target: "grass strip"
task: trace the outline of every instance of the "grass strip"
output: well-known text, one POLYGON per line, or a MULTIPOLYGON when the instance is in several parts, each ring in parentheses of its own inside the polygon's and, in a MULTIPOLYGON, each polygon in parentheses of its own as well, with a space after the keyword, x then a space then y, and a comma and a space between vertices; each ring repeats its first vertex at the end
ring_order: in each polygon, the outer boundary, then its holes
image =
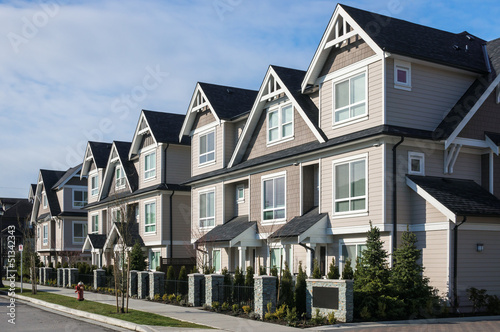
MULTIPOLYGON (((44 301, 70 308, 101 315, 118 319, 138 324, 147 325, 186 328, 196 328, 211 329, 210 327, 188 322, 178 320, 168 317, 142 311, 134 310, 129 309, 129 313, 116 313, 116 306, 101 303, 92 301, 76 301, 75 298, 62 295, 53 294, 48 292, 38 291, 37 294, 31 294, 31 292, 23 292, 22 295, 44 301)), ((16 289, 16 294, 20 294, 18 289, 16 289)), ((0 290, 7 290, 4 288, 0 288, 0 290)))

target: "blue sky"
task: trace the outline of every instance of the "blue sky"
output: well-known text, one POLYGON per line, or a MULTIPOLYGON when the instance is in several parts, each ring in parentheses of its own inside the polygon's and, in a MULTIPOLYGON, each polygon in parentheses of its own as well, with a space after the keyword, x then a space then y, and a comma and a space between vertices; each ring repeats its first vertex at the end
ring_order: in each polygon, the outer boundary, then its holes
MULTIPOLYGON (((87 141, 131 140, 141 108, 184 114, 197 81, 258 89, 269 64, 306 70, 336 5, 336 1, 305 0, 301 1, 289 0, 262 1, 258 0, 138 1, 0 1, 0 147, 0 197, 26 197, 30 183, 36 182, 39 169, 66 169, 81 162, 87 141)), ((487 40, 500 37, 500 6, 497 1, 483 1, 473 4, 469 1, 403 0, 377 1, 343 1, 348 5, 453 32, 466 31, 487 40)))

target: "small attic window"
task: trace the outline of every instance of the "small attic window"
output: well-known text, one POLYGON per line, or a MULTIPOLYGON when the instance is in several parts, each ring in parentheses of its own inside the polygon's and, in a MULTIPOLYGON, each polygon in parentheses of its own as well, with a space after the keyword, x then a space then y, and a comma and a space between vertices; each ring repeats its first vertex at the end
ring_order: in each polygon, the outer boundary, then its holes
POLYGON ((499 83, 496 88, 496 103, 499 104, 500 104, 500 83, 499 83))
POLYGON ((394 60, 394 87, 398 89, 402 89, 404 90, 411 91, 411 64, 412 63, 398 60, 394 60))

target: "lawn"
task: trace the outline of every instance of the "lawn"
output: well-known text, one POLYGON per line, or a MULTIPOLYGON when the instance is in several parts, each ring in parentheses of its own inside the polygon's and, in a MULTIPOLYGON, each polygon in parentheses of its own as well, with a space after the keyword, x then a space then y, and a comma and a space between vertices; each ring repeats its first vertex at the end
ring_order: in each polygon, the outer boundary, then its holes
MULTIPOLYGON (((111 305, 90 301, 75 301, 76 298, 40 291, 35 295, 30 292, 23 292, 22 295, 44 301, 56 304, 70 308, 114 318, 138 324, 158 326, 176 327, 183 328, 201 328, 210 329, 210 327, 182 321, 159 315, 142 311, 134 310, 129 310, 129 313, 120 314, 116 313, 116 307, 111 305)), ((0 290, 6 291, 6 288, 0 288, 0 290)), ((18 289, 16 289, 16 294, 20 294, 18 289)))

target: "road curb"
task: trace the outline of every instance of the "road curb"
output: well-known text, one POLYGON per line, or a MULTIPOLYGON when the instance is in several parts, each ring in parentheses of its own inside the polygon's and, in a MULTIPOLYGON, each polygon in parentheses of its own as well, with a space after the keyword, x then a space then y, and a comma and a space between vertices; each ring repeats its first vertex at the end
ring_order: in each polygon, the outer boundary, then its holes
POLYGON ((66 307, 48 302, 16 294, 15 293, 15 298, 24 301, 52 309, 83 318, 87 318, 95 321, 128 329, 135 331, 142 332, 150 332, 150 330, 145 328, 138 324, 133 323, 110 317, 104 316, 83 311, 66 307))

